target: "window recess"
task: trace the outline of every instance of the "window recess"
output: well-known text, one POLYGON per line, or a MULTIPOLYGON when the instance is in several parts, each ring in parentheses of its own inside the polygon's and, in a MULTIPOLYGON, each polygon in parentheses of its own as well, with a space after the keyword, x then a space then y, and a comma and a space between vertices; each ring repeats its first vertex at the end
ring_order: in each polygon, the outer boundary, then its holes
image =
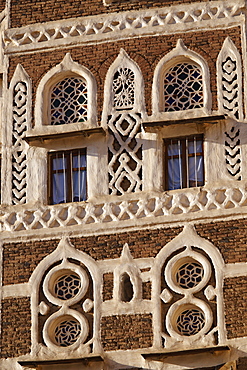
POLYGON ((204 171, 203 148, 203 135, 195 135, 186 137, 165 139, 164 142, 164 173, 165 177, 164 190, 172 190, 193 187, 204 186, 204 171))
POLYGON ((66 151, 52 152, 48 153, 49 179, 48 187, 49 193, 49 204, 55 204, 71 202, 85 201, 87 197, 87 189, 86 182, 87 184, 86 163, 86 148, 78 149, 66 151))

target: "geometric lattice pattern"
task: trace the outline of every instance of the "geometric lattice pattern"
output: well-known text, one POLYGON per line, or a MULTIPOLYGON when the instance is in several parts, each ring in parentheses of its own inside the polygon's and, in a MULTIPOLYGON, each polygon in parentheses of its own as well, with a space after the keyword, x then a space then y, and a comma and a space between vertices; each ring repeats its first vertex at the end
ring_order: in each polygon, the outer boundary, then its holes
POLYGON ((53 88, 51 94, 51 106, 50 123, 53 125, 57 125, 73 123, 83 122, 87 120, 88 101, 87 92, 87 85, 83 79, 78 77, 68 77, 58 82, 53 88))
POLYGON ((133 108, 135 100, 135 93, 134 88, 135 82, 134 78, 135 78, 134 72, 130 69, 126 68, 122 68, 120 67, 114 75, 113 82, 113 99, 114 107, 117 109, 129 109, 133 108))
POLYGON ((240 135, 240 129, 233 126, 228 132, 225 132, 225 156, 226 166, 228 173, 232 179, 239 180, 241 180, 241 156, 240 135))
POLYGON ((204 327, 205 323, 205 318, 204 314, 200 309, 196 308, 190 308, 192 309, 187 309, 182 312, 181 313, 177 318, 177 329, 180 334, 185 336, 189 336, 197 334, 204 327))
POLYGON ((201 281, 203 276, 203 269, 202 265, 197 262, 189 262, 184 264, 178 269, 178 270, 176 274, 176 280, 179 286, 185 289, 189 289, 194 287, 198 285, 201 281))
POLYGON ((117 113, 117 112, 109 117, 108 126, 109 137, 108 146, 108 165, 109 187, 109 193, 114 194, 121 195, 125 193, 136 192, 142 190, 142 146, 136 136, 140 132, 141 126, 141 122, 140 115, 130 112, 117 113))
POLYGON ((71 320, 66 320, 61 322, 56 326, 54 336, 55 339, 57 344, 62 347, 66 347, 71 345, 76 342, 80 335, 81 331, 81 326, 79 322, 73 318, 73 320, 71 316, 71 320))
POLYGON ((181 63, 174 66, 165 74, 164 79, 164 112, 185 110, 198 108, 203 107, 203 84, 201 71, 199 67, 193 64, 185 63, 181 63))
POLYGON ((61 40, 70 43, 79 36, 83 42, 94 40, 96 35, 98 41, 110 38, 108 34, 114 34, 117 38, 127 34, 133 36, 137 29, 138 35, 156 32, 157 27, 162 29, 162 33, 166 32, 171 33, 179 26, 197 28, 209 22, 217 22, 218 19, 228 22, 236 22, 236 18, 240 17, 242 4, 228 0, 227 2, 209 2, 186 4, 183 5, 183 9, 179 7, 175 9, 169 6, 161 8, 149 9, 148 16, 146 10, 138 10, 138 12, 132 12, 130 19, 128 12, 101 14, 101 18, 86 17, 62 21, 58 23, 50 22, 13 29, 10 28, 4 32, 4 41, 8 50, 20 50, 20 47, 24 50, 39 48, 44 48, 55 40, 61 40))
POLYGON ((62 300, 67 300, 76 296, 79 292, 81 286, 81 282, 79 276, 74 274, 67 274, 58 278, 54 286, 54 292, 56 297, 62 300))
POLYGON ((247 190, 244 184, 239 183, 238 187, 228 184, 228 186, 213 189, 195 188, 184 189, 183 194, 173 194, 170 192, 158 194, 157 193, 143 194, 141 193, 133 194, 131 199, 126 200, 106 200, 103 204, 98 202, 84 203, 59 204, 54 206, 43 206, 41 210, 34 207, 23 210, 4 211, 0 223, 0 227, 1 231, 10 231, 15 232, 27 230, 34 230, 50 228, 70 228, 70 226, 81 225, 86 229, 96 227, 100 224, 107 226, 112 222, 131 221, 137 220, 145 222, 162 218, 163 225, 170 222, 173 219, 184 214, 190 214, 194 217, 203 216, 204 211, 217 212, 214 214, 218 214, 223 210, 232 210, 247 206, 247 190))
POLYGON ((17 82, 13 90, 13 116, 12 139, 12 204, 22 204, 26 202, 27 171, 27 157, 26 153, 27 145, 25 141, 23 140, 26 134, 27 126, 27 84, 24 82, 17 82))

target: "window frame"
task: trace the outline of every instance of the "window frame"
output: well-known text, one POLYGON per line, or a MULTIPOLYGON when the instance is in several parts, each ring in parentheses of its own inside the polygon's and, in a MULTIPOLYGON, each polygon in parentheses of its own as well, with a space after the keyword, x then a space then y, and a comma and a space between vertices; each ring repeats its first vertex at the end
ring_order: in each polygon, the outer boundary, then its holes
POLYGON ((194 134, 190 135, 182 136, 177 137, 163 138, 163 171, 164 175, 163 182, 163 187, 164 191, 168 191, 186 189, 194 187, 199 187, 204 186, 205 182, 205 174, 204 151, 204 134, 194 134), (168 144, 173 141, 175 143, 179 141, 182 143, 182 152, 181 156, 182 160, 182 187, 175 189, 169 189, 169 176, 168 163, 169 159, 168 154, 168 144), (187 158, 190 157, 197 157, 202 156, 202 184, 198 184, 190 187, 189 182, 191 181, 188 177, 188 165, 187 158), (194 155, 195 153, 186 153, 186 140, 194 142, 195 138, 201 140, 202 143, 201 152, 196 152, 196 156, 194 155))
POLYGON ((85 193, 86 191, 86 196, 84 200, 78 200, 81 201, 85 201, 88 195, 87 182, 87 148, 74 148, 76 149, 64 150, 54 151, 48 152, 48 177, 47 175, 48 183, 48 205, 63 204, 67 203, 76 202, 72 198, 72 177, 73 173, 78 171, 79 167, 75 171, 73 167, 71 167, 71 158, 73 161, 73 154, 80 152, 85 155, 86 163, 86 167, 80 167, 80 171, 86 171, 85 187, 86 186, 85 193), (65 172, 66 180, 66 201, 59 203, 55 203, 53 199, 53 188, 54 190, 53 174, 57 172, 54 171, 65 172), (62 155, 65 155, 66 158, 67 168, 59 170, 53 170, 53 159, 58 158, 62 158, 62 155))

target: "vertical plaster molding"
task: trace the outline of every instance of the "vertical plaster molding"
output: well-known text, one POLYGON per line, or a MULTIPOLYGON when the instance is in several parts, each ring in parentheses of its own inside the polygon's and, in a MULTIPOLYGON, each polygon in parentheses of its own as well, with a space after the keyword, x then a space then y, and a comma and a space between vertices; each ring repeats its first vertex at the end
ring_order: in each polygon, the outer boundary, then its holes
POLYGON ((227 37, 224 42, 221 50, 218 56, 217 61, 217 76, 218 98, 218 108, 220 113, 226 114, 235 119, 240 121, 243 120, 242 76, 242 68, 241 57, 239 52, 230 37, 227 37))
POLYGON ((5 154, 3 157, 3 173, 6 174, 6 179, 5 184, 2 185, 2 202, 8 204, 24 204, 27 200, 27 186, 29 174, 27 165, 29 157, 28 151, 29 147, 25 140, 26 132, 31 126, 31 80, 22 66, 18 64, 12 78, 8 92, 7 107, 7 122, 5 134, 5 141, 6 149, 5 154))

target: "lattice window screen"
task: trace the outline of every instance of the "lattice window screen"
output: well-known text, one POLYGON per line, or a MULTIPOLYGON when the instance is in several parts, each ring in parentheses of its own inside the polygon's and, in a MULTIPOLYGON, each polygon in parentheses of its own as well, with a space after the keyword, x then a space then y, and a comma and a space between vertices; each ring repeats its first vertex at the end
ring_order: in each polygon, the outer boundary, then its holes
POLYGON ((164 78, 164 111, 167 112, 192 109, 199 108, 203 107, 203 87, 202 74, 200 69, 197 65, 185 62, 177 64, 169 69, 169 71, 165 73, 164 78))
POLYGON ((219 110, 224 113, 240 121, 243 117, 242 106, 242 75, 241 58, 239 53, 236 47, 233 43, 230 38, 227 38, 224 43, 222 47, 221 51, 218 57, 217 65, 218 87, 218 98, 219 110))
POLYGON ((87 85, 85 81, 81 78, 77 77, 69 77, 60 81, 56 84, 52 90, 51 95, 51 124, 56 125, 74 123, 83 122, 87 120, 88 102, 88 98, 87 85))
POLYGON ((131 109, 134 107, 135 99, 135 92, 134 88, 135 80, 134 72, 131 69, 127 68, 118 68, 114 75, 113 82, 113 95, 114 107, 117 109, 131 109))

